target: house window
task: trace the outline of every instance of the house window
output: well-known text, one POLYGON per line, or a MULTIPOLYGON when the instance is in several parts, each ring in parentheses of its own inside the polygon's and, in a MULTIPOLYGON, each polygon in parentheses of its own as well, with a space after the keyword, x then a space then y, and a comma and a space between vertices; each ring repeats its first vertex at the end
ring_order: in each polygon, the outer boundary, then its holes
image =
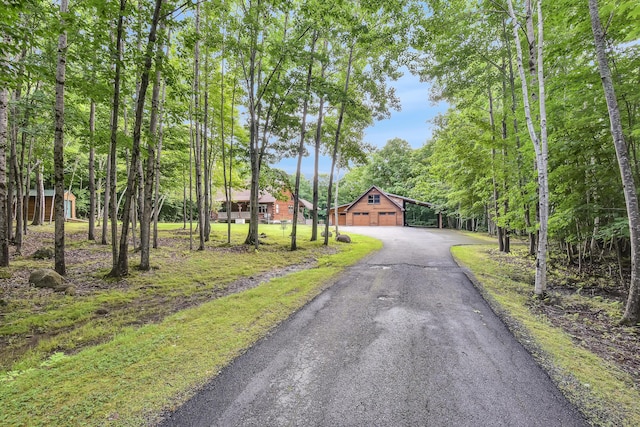
POLYGON ((264 214, 268 212, 268 206, 265 204, 260 204, 259 207, 259 212, 260 214, 264 214))
POLYGON ((278 204, 275 205, 275 210, 276 214, 279 214, 280 212, 280 205, 278 204))
POLYGON ((380 196, 379 194, 375 194, 373 195, 369 195, 368 198, 368 204, 380 204, 380 196))

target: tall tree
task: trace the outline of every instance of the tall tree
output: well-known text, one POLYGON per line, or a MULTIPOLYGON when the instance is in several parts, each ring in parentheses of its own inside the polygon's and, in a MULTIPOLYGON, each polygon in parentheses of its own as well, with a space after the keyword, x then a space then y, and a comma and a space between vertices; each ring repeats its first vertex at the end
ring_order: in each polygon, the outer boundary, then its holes
POLYGON ((95 156, 95 124, 96 104, 93 98, 90 102, 90 114, 89 125, 90 137, 89 160, 89 195, 90 199, 89 206, 89 219, 88 240, 95 240, 95 221, 97 213, 96 203, 95 156))
POLYGON ((5 267, 9 266, 9 249, 8 232, 10 225, 8 221, 7 179, 6 170, 7 126, 8 128, 8 89, 3 82, 0 91, 0 266, 5 267))
POLYGON ((65 254, 65 205, 64 158, 63 154, 64 148, 64 108, 67 36, 67 32, 65 26, 66 17, 65 16, 68 12, 68 0, 61 0, 60 5, 60 11, 61 31, 58 42, 58 56, 56 76, 55 128, 54 151, 55 191, 54 204, 55 202, 55 271, 61 275, 66 275, 65 254))
POLYGON ((625 310, 621 321, 623 324, 632 325, 640 322, 640 259, 640 214, 635 183, 632 169, 628 156, 628 148, 625 141, 622 123, 611 71, 606 51, 606 41, 599 14, 598 0, 589 0, 589 9, 599 71, 603 87, 610 120, 610 126, 622 181, 628 219, 631 248, 631 278, 625 310))
POLYGON ((204 195, 202 176, 203 165, 202 140, 202 123, 200 107, 200 30, 200 3, 196 4, 195 25, 194 67, 193 96, 195 124, 194 125, 194 147, 193 151, 195 170, 196 201, 198 216, 198 225, 199 239, 198 250, 204 250, 205 237, 204 208, 204 195))
MULTIPOLYGON (((325 96, 324 92, 319 94, 319 95, 318 113, 316 123, 314 142, 314 166, 313 187, 312 202, 313 206, 312 217, 312 226, 311 241, 317 241, 319 214, 319 163, 322 138, 322 132, 325 96)), ((320 81, 323 82, 325 78, 326 70, 329 62, 324 54, 321 63, 320 81)), ((323 50, 326 54, 328 46, 328 39, 325 38, 323 50)))
POLYGON ((297 228, 300 199, 300 182, 302 158, 304 154, 304 145, 307 128, 307 117, 313 70, 315 48, 318 37, 317 31, 314 31, 312 37, 306 82, 302 112, 302 116, 300 134, 295 182, 294 189, 294 206, 292 227, 291 240, 291 250, 297 250, 297 228))
POLYGON ((141 127, 143 119, 144 107, 149 80, 150 69, 152 64, 158 24, 160 20, 163 0, 156 0, 153 16, 149 32, 148 42, 145 50, 144 63, 137 99, 135 123, 134 122, 133 144, 131 152, 131 160, 128 177, 126 194, 123 211, 122 228, 120 239, 118 259, 117 264, 108 275, 115 277, 120 277, 128 275, 128 247, 129 243, 128 234, 132 203, 136 193, 135 191, 138 172, 137 166, 140 153, 141 127))
MULTIPOLYGON (((144 189, 144 198, 142 209, 142 214, 140 220, 140 245, 141 259, 139 269, 145 271, 149 270, 150 266, 149 258, 151 220, 153 205, 153 188, 156 181, 154 175, 156 168, 156 160, 155 158, 157 146, 159 142, 158 128, 160 104, 160 94, 162 81, 163 48, 162 43, 158 43, 156 55, 156 68, 155 79, 152 91, 151 110, 149 128, 149 136, 147 148, 146 173, 144 189)), ((159 201, 156 198, 156 206, 159 201)))
MULTIPOLYGON (((331 161, 331 165, 327 195, 327 213, 330 211, 332 198, 332 189, 334 172, 337 160, 342 125, 344 118, 351 74, 353 62, 354 51, 356 42, 352 40, 349 50, 349 54, 345 76, 343 99, 340 105, 337 124, 333 143, 331 161)), ((327 217, 325 224, 324 246, 328 245, 329 231, 329 221, 327 217)))
MULTIPOLYGON (((530 60, 530 67, 537 67, 537 75, 532 74, 537 79, 538 87, 538 97, 540 133, 535 130, 530 104, 530 96, 523 63, 523 57, 519 31, 520 26, 514 10, 512 0, 507 0, 513 28, 514 38, 516 42, 517 60, 521 81, 526 122, 530 137, 533 143, 536 155, 536 162, 538 175, 539 209, 539 228, 536 263, 535 287, 534 291, 537 296, 544 293, 546 289, 546 275, 549 203, 548 168, 547 127, 545 85, 543 62, 543 47, 544 43, 543 30, 543 18, 541 6, 541 0, 537 1, 538 23, 537 43, 531 34, 529 37, 529 45, 537 45, 537 55, 534 63, 530 60)), ((533 19, 529 1, 527 1, 526 28, 533 28, 533 19)), ((530 53, 535 49, 531 46, 530 53)), ((534 58, 532 53, 530 58, 534 58)))
POLYGON ((117 271, 118 265, 118 245, 117 241, 118 233, 118 207, 116 187, 117 167, 117 143, 120 103, 123 41, 124 33, 124 21, 126 6, 126 0, 120 0, 117 21, 117 26, 115 42, 115 48, 113 54, 115 59, 114 76, 114 83, 110 130, 110 149, 109 151, 104 206, 105 214, 103 226, 103 231, 102 242, 106 244, 106 233, 107 219, 106 212, 109 211, 111 230, 112 262, 112 272, 117 271))

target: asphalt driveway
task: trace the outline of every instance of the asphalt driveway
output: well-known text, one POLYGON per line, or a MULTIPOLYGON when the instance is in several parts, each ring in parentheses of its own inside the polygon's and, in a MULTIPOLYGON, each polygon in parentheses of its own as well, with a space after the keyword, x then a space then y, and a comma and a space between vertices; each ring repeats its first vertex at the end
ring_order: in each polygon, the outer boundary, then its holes
POLYGON ((382 250, 344 273, 334 286, 322 294, 238 359, 164 422, 162 426, 584 426, 585 422, 490 309, 451 257, 449 249, 454 244, 474 243, 471 239, 450 231, 392 227, 351 227, 342 231, 376 236, 385 243, 382 250))

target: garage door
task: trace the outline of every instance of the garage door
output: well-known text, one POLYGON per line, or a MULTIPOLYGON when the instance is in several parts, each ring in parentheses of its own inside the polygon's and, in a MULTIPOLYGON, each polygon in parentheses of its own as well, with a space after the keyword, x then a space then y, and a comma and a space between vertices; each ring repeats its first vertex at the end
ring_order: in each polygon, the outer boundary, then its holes
POLYGON ((339 213, 338 220, 338 224, 341 226, 346 226, 346 213, 339 213))
POLYGON ((381 226, 395 226, 396 224, 396 212, 379 212, 379 219, 378 224, 381 226))
POLYGON ((368 212, 354 212, 353 215, 353 225, 356 226, 366 226, 370 225, 369 214, 368 212))

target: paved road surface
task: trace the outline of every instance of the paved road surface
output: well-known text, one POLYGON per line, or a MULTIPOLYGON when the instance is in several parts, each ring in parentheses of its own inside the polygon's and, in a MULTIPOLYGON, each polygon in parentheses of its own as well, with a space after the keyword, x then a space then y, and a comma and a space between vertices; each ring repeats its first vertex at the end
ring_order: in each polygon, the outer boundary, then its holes
POLYGON ((586 423, 561 395, 550 380, 492 312, 449 255, 451 244, 471 243, 470 239, 448 231, 390 227, 352 227, 349 232, 374 235, 384 241, 384 249, 346 272, 338 282, 227 368, 198 394, 164 422, 163 426, 582 426, 586 423))

